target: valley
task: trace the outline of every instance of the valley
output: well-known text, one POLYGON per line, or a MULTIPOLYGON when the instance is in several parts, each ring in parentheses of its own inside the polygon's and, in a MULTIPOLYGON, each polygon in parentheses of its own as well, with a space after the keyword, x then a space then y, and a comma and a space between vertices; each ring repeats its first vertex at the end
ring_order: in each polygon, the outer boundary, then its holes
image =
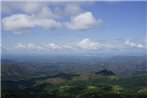
POLYGON ((50 57, 38 58, 32 57, 21 60, 20 58, 16 58, 10 59, 11 58, 2 59, 2 98, 59 98, 143 98, 147 97, 147 69, 146 60, 145 56, 137 56, 139 57, 131 56, 120 56, 108 58, 91 57, 71 56, 56 57, 48 56, 50 57))

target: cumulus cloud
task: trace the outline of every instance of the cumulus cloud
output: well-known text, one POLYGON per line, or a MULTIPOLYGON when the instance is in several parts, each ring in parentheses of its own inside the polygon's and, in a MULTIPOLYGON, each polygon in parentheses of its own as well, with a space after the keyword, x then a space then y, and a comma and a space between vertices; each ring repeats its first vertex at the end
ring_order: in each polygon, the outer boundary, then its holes
POLYGON ((98 47, 98 43, 90 40, 91 39, 85 38, 87 39, 83 39, 80 43, 79 41, 78 46, 80 49, 97 49, 98 47))
POLYGON ((36 16, 42 18, 56 19, 58 19, 60 16, 56 14, 48 7, 44 7, 40 10, 41 11, 37 13, 36 16))
POLYGON ((147 47, 147 46, 144 42, 140 43, 142 42, 139 43, 133 42, 129 40, 124 41, 126 42, 121 41, 123 42, 113 42, 112 40, 112 43, 110 39, 110 41, 103 42, 105 41, 94 41, 88 38, 86 38, 78 42, 63 44, 49 43, 45 44, 44 42, 44 45, 37 45, 33 43, 23 44, 24 43, 19 43, 14 47, 17 49, 33 50, 47 50, 45 51, 52 50, 90 50, 88 51, 93 50, 104 50, 102 51, 111 50, 119 50, 123 49, 123 50, 127 48, 128 49, 146 49, 147 47))
POLYGON ((69 44, 64 44, 60 45, 53 43, 47 43, 49 44, 45 45, 46 49, 53 50, 58 50, 67 49, 65 50, 69 49, 67 50, 73 50, 77 49, 78 46, 71 43, 69 44))
POLYGON ((31 21, 32 17, 31 19, 32 16, 30 17, 26 15, 22 14, 17 14, 15 15, 9 16, 2 19, 2 26, 4 30, 9 31, 17 31, 21 29, 29 28, 34 27, 34 24, 30 24, 29 21, 31 21))
POLYGON ((145 48, 145 45, 143 44, 133 42, 129 40, 126 40, 125 43, 126 46, 130 48, 145 48))
POLYGON ((85 50, 98 49, 98 43, 90 40, 91 39, 83 39, 83 40, 75 44, 71 43, 72 44, 65 44, 59 45, 54 43, 50 43, 43 45, 38 45, 31 43, 26 44, 20 43, 19 43, 14 47, 17 49, 21 49, 32 50, 36 50, 34 49, 39 50, 44 50, 42 49, 47 50, 57 50, 66 49, 75 50, 76 48, 76 50, 80 49, 81 50, 85 50))
POLYGON ((81 13, 83 11, 80 7, 79 5, 75 4, 66 4, 64 9, 65 13, 73 15, 81 13))
POLYGON ((111 43, 113 42, 109 42, 105 41, 107 42, 103 41, 93 41, 87 38, 85 39, 84 39, 77 44, 79 45, 77 45, 79 49, 83 49, 94 50, 92 49, 99 50, 107 50, 111 49, 112 50, 117 50, 115 49, 120 50, 118 49, 122 46, 114 44, 117 42, 115 42, 111 43))
POLYGON ((32 15, 32 16, 27 15, 23 14, 13 14, 15 15, 8 16, 2 19, 2 26, 3 30, 11 32, 17 32, 23 30, 37 27, 41 27, 46 29, 50 29, 59 28, 61 25, 62 24, 52 19, 50 19, 38 18, 32 15))
MULTIPOLYGON (((19 11, 31 14, 32 13, 37 13, 38 11, 40 12, 43 8, 52 7, 52 11, 57 8, 60 8, 62 12, 74 14, 82 10, 80 5, 84 4, 84 2, 50 2, 46 1, 48 2, 44 1, 42 2, 38 1, 32 2, 34 1, 30 1, 26 0, 28 1, 22 1, 20 2, 16 1, 2 2, 2 13, 12 13, 15 9, 19 9, 19 11), (51 6, 55 6, 53 7, 51 6)), ((86 5, 88 4, 86 3, 85 3, 86 5)))
POLYGON ((102 23, 102 20, 100 19, 96 20, 94 16, 93 16, 91 12, 86 12, 72 18, 71 17, 71 22, 66 23, 57 21, 54 19, 52 18, 55 17, 52 13, 46 13, 46 10, 50 10, 48 8, 43 11, 42 10, 42 14, 36 16, 34 15, 18 14, 11 15, 3 18, 2 21, 2 29, 6 31, 12 32, 14 34, 22 34, 19 32, 24 32, 28 30, 29 29, 35 28, 38 27, 42 27, 44 29, 48 29, 48 30, 60 28, 64 27, 63 25, 64 23, 66 27, 70 29, 77 30, 85 30, 95 27, 97 25, 102 23))
POLYGON ((47 43, 47 48, 50 49, 54 50, 61 49, 63 48, 61 47, 60 46, 55 44, 56 43, 49 43, 48 45, 47 43))
POLYGON ((16 46, 16 48, 20 48, 25 49, 26 47, 24 44, 20 43, 19 42, 16 46))
POLYGON ((102 23, 103 21, 100 19, 96 19, 91 12, 86 12, 82 13, 76 16, 72 17, 70 22, 66 23, 67 28, 77 30, 85 30, 95 27, 97 25, 102 23))
POLYGON ((38 2, 23 2, 25 3, 21 5, 24 5, 20 8, 23 8, 21 9, 28 13, 32 13, 36 12, 42 8, 42 7, 47 6, 47 3, 40 2, 42 3, 38 2))
POLYGON ((26 44, 18 43, 16 46, 17 49, 25 49, 38 50, 42 50, 44 48, 42 47, 41 46, 30 43, 26 44))
MULTIPOLYGON (((92 13, 93 12, 87 12, 83 9, 82 9, 81 5, 85 3, 64 3, 37 2, 31 2, 27 1, 25 2, 7 2, 9 3, 2 2, 2 14, 4 13, 7 15, 8 16, 3 17, 2 22, 2 30, 7 31, 14 34, 21 34, 30 31, 34 28, 41 27, 42 29, 46 29, 50 30, 62 28, 76 30, 87 30, 97 26, 98 25, 102 23, 102 19, 96 19, 92 13), (65 18, 67 18, 66 21, 65 23, 65 18), (6 13, 10 13, 8 14, 6 14, 6 13)), ((84 4, 88 5, 87 4, 87 3, 84 4)))
POLYGON ((75 49, 77 48, 73 46, 75 45, 63 45, 62 48, 67 49, 75 49))
POLYGON ((48 3, 44 2, 33 2, 27 1, 23 2, 25 1, 20 2, 12 1, 14 2, 8 1, 10 2, 2 2, 2 12, 5 13, 11 13, 14 11, 12 10, 19 9, 19 10, 24 12, 27 13, 34 13, 41 9, 43 7, 48 5, 48 3))

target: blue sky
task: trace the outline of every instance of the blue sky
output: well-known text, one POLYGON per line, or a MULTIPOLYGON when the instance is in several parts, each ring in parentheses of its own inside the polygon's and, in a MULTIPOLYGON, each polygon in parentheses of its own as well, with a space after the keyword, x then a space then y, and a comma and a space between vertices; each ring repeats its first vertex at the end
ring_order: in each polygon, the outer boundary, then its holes
POLYGON ((146 2, 125 2, 121 1, 117 2, 110 2, 105 1, 105 2, 100 1, 94 2, 41 2, 2 2, 2 47, 3 53, 25 53, 42 53, 83 53, 87 54, 108 53, 113 53, 115 52, 119 54, 124 53, 144 53, 147 47, 146 24, 146 2))

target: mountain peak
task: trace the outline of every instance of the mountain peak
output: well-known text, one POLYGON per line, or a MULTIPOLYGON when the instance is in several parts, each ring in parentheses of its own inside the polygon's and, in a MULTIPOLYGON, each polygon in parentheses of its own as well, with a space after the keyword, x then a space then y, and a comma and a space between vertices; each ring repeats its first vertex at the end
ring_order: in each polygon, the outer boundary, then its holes
POLYGON ((115 75, 113 72, 110 71, 103 69, 105 70, 102 70, 98 72, 95 73, 98 75, 110 76, 115 75))

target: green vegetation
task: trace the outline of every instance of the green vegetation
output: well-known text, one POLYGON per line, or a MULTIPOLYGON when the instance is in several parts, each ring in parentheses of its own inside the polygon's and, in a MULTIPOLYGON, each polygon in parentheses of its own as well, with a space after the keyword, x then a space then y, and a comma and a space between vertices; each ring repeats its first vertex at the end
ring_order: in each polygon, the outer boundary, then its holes
MULTIPOLYGON (((11 63, 3 63, 2 61, 2 83, 1 98, 147 98, 147 73, 144 69, 137 71, 133 71, 136 70, 134 66, 127 66, 130 64, 136 64, 136 66, 144 66, 144 61, 139 60, 140 61, 138 64, 138 60, 134 59, 129 60, 117 61, 115 59, 110 61, 109 60, 102 62, 104 60, 97 62, 97 64, 91 63, 95 61, 82 62, 82 61, 76 63, 77 65, 76 64, 75 66, 75 62, 61 62, 63 63, 59 62, 51 61, 54 63, 51 63, 43 61, 41 64, 36 62, 36 61, 33 62, 32 66, 26 66, 25 64, 21 63, 16 63, 9 61, 11 63), (123 69, 124 73, 120 74, 122 72, 118 72, 120 68, 121 64, 127 69, 130 69, 130 72, 123 69), (106 66, 107 63, 107 68, 104 69, 104 66, 106 66), (101 66, 101 62, 102 64, 103 66, 101 66), (58 66, 56 65, 59 64, 58 66), (107 70, 110 69, 112 70, 107 70)), ((118 56, 116 59, 118 60, 118 56)))
MULTIPOLYGON (((39 78, 34 81, 33 80, 23 81, 11 82, 5 81, 3 82, 2 80, 2 98, 19 98, 23 95, 26 94, 29 96, 33 96, 33 98, 39 94, 40 97, 37 98, 45 98, 41 96, 47 96, 53 98, 129 98, 141 98, 141 96, 147 96, 147 87, 145 87, 147 82, 145 81, 143 81, 139 82, 141 78, 144 78, 144 75, 142 76, 124 79, 121 79, 120 77, 117 79, 111 79, 112 76, 95 75, 87 74, 76 76, 73 75, 72 79, 69 80, 65 77, 56 77, 61 75, 58 75, 60 74, 51 77, 47 77, 42 79, 39 79, 39 78), (13 89, 9 86, 13 85, 14 87, 13 89), (15 96, 13 97, 8 97, 10 96, 15 96), (134 81, 134 83, 131 82, 134 81), (138 85, 136 84, 137 82, 138 84, 138 85), (90 78, 85 78, 88 77, 90 78), (144 84, 139 84, 142 83, 144 84)), ((22 97, 20 98, 27 98, 26 95, 22 97)), ((113 75, 113 77, 117 77, 119 76, 113 75)), ((66 76, 68 74, 64 74, 64 75, 66 76)))

